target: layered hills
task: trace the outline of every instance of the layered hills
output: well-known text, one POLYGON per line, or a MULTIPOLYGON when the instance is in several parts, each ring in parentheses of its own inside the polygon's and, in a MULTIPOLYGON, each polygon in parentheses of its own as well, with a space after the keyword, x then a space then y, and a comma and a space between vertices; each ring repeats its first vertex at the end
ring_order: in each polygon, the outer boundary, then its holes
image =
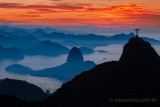
POLYGON ((77 75, 83 71, 88 70, 92 68, 96 65, 94 62, 90 61, 84 61, 82 52, 81 52, 79 48, 75 47, 73 47, 70 51, 68 55, 68 57, 66 63, 63 64, 59 66, 51 68, 49 68, 42 70, 35 71, 27 67, 17 64, 11 65, 5 68, 7 69, 4 69, 8 72, 22 74, 29 74, 33 76, 48 77, 56 78, 62 81, 67 81, 71 79, 76 75, 77 75))
MULTIPOLYGON (((123 52, 121 56, 119 61, 113 61, 104 63, 96 66, 92 69, 88 71, 83 72, 70 81, 62 85, 62 87, 58 90, 50 97, 46 100, 46 102, 47 106, 64 107, 68 106, 71 107, 95 107, 122 106, 123 104, 123 107, 128 104, 128 106, 134 105, 135 106, 142 103, 124 103, 116 102, 117 100, 115 99, 125 99, 130 98, 135 99, 135 98, 139 99, 152 98, 159 98, 160 94, 160 85, 159 87, 160 79, 160 66, 159 68, 160 62, 160 57, 152 47, 150 43, 145 41, 141 38, 137 37, 132 37, 129 41, 123 48, 123 52)), ((152 106, 158 104, 156 103, 151 103, 152 106)), ((146 103, 141 104, 145 106, 146 103)))

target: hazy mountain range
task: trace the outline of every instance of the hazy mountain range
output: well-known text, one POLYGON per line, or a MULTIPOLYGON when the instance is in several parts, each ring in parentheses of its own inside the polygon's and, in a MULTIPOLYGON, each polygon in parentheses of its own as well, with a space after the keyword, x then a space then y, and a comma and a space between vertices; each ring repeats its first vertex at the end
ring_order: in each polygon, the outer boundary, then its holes
MULTIPOLYGON (((0 35, 3 36, 7 36, 5 37, 12 36, 24 36, 28 38, 30 38, 30 40, 36 41, 35 38, 42 40, 52 40, 53 42, 58 41, 61 43, 70 45, 72 44, 68 42, 72 42, 78 45, 73 45, 76 46, 87 46, 87 42, 92 44, 93 41, 95 44, 94 46, 101 46, 110 44, 121 43, 126 43, 129 39, 130 38, 135 36, 135 34, 134 33, 126 34, 119 34, 111 36, 107 36, 92 34, 81 35, 75 34, 66 34, 57 30, 51 28, 40 28, 28 29, 20 28, 5 26, 0 26, 0 35), (45 29, 49 29, 50 31, 51 32, 47 32, 47 30, 45 29), (83 40, 84 44, 81 43, 83 40), (34 38, 31 38, 32 37, 34 38), (95 42, 96 40, 96 43, 95 42)), ((160 41, 154 39, 148 38, 145 37, 144 40, 146 40, 152 43, 156 44, 160 44, 160 41)))
POLYGON ((67 47, 63 46, 58 43, 54 43, 48 40, 43 40, 45 41, 41 41, 37 43, 32 46, 29 47, 29 48, 22 51, 25 55, 37 55, 52 56, 58 56, 63 54, 67 54, 69 51, 69 49, 67 47))
MULTIPOLYGON (((57 107, 98 107, 128 107, 133 106, 131 107, 136 107, 139 103, 130 102, 128 103, 117 103, 117 99, 136 99, 155 98, 159 98, 160 94, 159 88, 160 76, 160 57, 151 45, 150 43, 145 41, 141 38, 137 37, 132 37, 128 43, 124 45, 123 52, 121 56, 119 61, 113 61, 100 64, 88 71, 83 72, 70 81, 62 85, 62 87, 55 92, 52 96, 47 99, 45 104, 50 107, 54 106, 57 107)), ((151 103, 143 103, 142 106, 149 104, 153 105, 157 105, 157 103, 151 103)))
MULTIPOLYGON (((98 46, 104 46, 114 44, 123 44, 127 42, 131 37, 135 37, 135 35, 134 33, 126 34, 119 34, 111 36, 107 36, 91 34, 84 35, 72 34, 67 34, 60 32, 59 33, 56 29, 50 28, 39 28, 29 29, 13 27, 5 26, 0 26, 0 45, 5 48, 11 48, 15 47, 17 50, 23 54, 23 56, 27 55, 31 55, 31 56, 35 55, 54 56, 58 56, 63 54, 67 54, 69 51, 68 46, 71 47, 78 46, 84 55, 85 54, 91 54, 95 51, 93 49, 98 46)), ((160 41, 156 40, 151 38, 143 37, 144 40, 148 41, 153 44, 160 44, 160 41)), ((99 51, 97 52, 101 52, 103 51, 99 51)), ((0 56, 0 57, 4 57, 2 56, 0 56)))
POLYGON ((11 65, 5 68, 6 71, 8 72, 20 74, 28 74, 33 76, 44 77, 49 77, 56 78, 62 81, 67 81, 71 79, 76 75, 82 72, 83 71, 88 70, 92 68, 96 65, 94 62, 90 61, 84 61, 82 52, 77 47, 73 47, 70 51, 68 55, 68 57, 66 63, 63 64, 59 66, 51 68, 49 68, 42 70, 32 70, 31 68, 27 67, 17 64, 11 65))
MULTIPOLYGON (((12 107, 25 106, 25 107, 32 106, 37 106, 41 107, 45 106, 50 107, 109 107, 131 107, 129 106, 135 107, 139 105, 139 104, 144 107, 149 106, 147 107, 152 107, 159 106, 159 103, 152 103, 154 102, 146 103, 133 103, 135 102, 127 103, 117 103, 117 98, 122 99, 149 99, 153 98, 158 99, 160 95, 159 87, 160 77, 160 57, 154 49, 149 42, 144 41, 144 39, 137 37, 133 37, 124 45, 123 52, 119 60, 120 61, 112 61, 103 63, 96 66, 90 70, 82 72, 71 80, 63 84, 61 88, 59 89, 52 95, 42 102, 25 102, 12 97, 6 96, 1 96, 0 99, 3 99, 3 101, 0 105, 5 105, 8 100, 6 99, 11 99, 15 100, 15 103, 7 103, 7 105, 12 105, 12 107)), ((67 59, 67 63, 71 65, 78 60, 77 64, 83 62, 82 56, 76 57, 77 54, 73 55, 70 60, 70 54, 67 59)), ((78 51, 74 53, 79 53, 78 51)), ((65 72, 70 72, 69 70, 65 72)), ((75 47, 74 50, 77 50, 75 47)))
POLYGON ((5 48, 1 46, 0 47, 0 61, 3 60, 7 59, 14 60, 21 60, 25 57, 24 56, 16 47, 12 48, 5 48))

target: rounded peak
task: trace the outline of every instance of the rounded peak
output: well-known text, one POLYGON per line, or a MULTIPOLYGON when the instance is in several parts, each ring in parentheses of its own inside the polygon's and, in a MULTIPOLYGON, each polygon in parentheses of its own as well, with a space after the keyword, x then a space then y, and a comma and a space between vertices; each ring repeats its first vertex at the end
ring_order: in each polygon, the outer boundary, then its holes
POLYGON ((155 63, 160 61, 160 58, 156 51, 154 49, 149 42, 144 41, 142 38, 138 37, 135 37, 131 38, 127 44, 126 43, 123 49, 123 52, 120 58, 120 63, 127 64, 135 64, 150 63, 155 63))
POLYGON ((76 47, 72 47, 71 51, 74 50, 79 50, 79 48, 75 46, 76 47))
POLYGON ((131 44, 132 43, 150 43, 145 41, 141 38, 139 37, 133 37, 129 39, 129 43, 131 44))
POLYGON ((81 48, 76 47, 72 47, 69 53, 73 53, 82 54, 81 50, 79 49, 81 48))
POLYGON ((80 63, 84 62, 83 58, 83 54, 82 53, 78 47, 73 47, 70 51, 67 59, 67 63, 80 63))

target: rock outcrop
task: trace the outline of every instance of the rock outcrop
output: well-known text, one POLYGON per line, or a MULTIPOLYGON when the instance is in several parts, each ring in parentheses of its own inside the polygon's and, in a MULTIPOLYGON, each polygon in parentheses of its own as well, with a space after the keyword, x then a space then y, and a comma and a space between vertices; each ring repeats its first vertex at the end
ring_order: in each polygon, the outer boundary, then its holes
POLYGON ((65 63, 83 63, 84 61, 82 53, 79 48, 75 47, 73 47, 70 51, 68 57, 67 58, 67 62, 65 63))
POLYGON ((107 62, 96 66, 92 69, 88 71, 83 72, 70 81, 62 85, 62 87, 55 92, 51 97, 46 100, 46 106, 63 107, 99 107, 118 106, 126 107, 124 106, 131 107, 129 106, 135 107, 139 105, 143 106, 147 106, 152 107, 158 103, 136 103, 132 102, 128 103, 120 103, 117 99, 151 99, 153 98, 158 99, 160 96, 160 69, 159 64, 160 66, 160 59, 156 52, 149 43, 140 38, 134 37, 129 40, 129 41, 124 47, 124 49, 120 61, 107 62), (151 106, 147 105, 150 104, 151 106))

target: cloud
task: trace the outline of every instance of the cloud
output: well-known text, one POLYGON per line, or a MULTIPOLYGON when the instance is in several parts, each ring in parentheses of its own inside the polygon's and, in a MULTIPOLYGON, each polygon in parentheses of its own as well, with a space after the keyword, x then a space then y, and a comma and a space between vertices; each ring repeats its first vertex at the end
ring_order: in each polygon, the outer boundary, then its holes
POLYGON ((24 17, 42 17, 39 15, 35 14, 29 15, 31 14, 19 14, 21 15, 17 15, 15 16, 24 17))
POLYGON ((18 21, 5 19, 0 19, 0 25, 8 25, 15 24, 26 23, 28 21, 18 21))
POLYGON ((64 1, 62 0, 49 0, 52 1, 64 1))
MULTIPOLYGON (((105 19, 111 19, 118 22, 130 22, 130 23, 134 22, 134 23, 142 20, 143 23, 143 20, 149 20, 155 23, 154 20, 155 18, 157 21, 160 16, 160 11, 158 10, 152 10, 148 9, 144 6, 141 4, 125 4, 127 5, 122 5, 112 6, 104 8, 87 8, 86 11, 88 11, 88 12, 97 14, 98 12, 99 16, 100 16, 105 19)), ((148 22, 146 23, 151 23, 149 22, 148 22)), ((159 20, 160 22, 160 19, 159 20)))
POLYGON ((0 8, 19 8, 23 5, 22 4, 18 3, 0 3, 0 8))
POLYGON ((39 14, 52 13, 61 13, 66 11, 60 11, 49 9, 37 9, 36 11, 31 11, 26 13, 29 14, 39 14))
POLYGON ((132 13, 134 11, 141 10, 142 10, 142 9, 144 6, 140 4, 127 4, 123 5, 110 6, 103 8, 89 8, 86 10, 91 11, 110 11, 117 10, 115 11, 124 10, 130 10, 131 11, 132 9, 132 13))
MULTIPOLYGON (((104 8, 96 8, 94 7, 90 4, 73 4, 63 3, 51 5, 26 5, 18 3, 0 3, 0 8, 13 9, 27 9, 29 10, 25 12, 27 13, 18 13, 21 14, 16 16, 21 17, 23 17, 19 20, 26 20, 34 24, 53 25, 62 26, 66 26, 70 25, 75 26, 84 26, 93 25, 98 28, 103 29, 116 29, 142 26, 146 26, 147 28, 151 27, 155 29, 156 27, 160 25, 160 10, 154 10, 148 9, 144 6, 141 4, 127 4, 123 5, 107 6, 101 6, 104 8), (72 12, 68 14, 70 14, 71 15, 64 18, 63 14, 60 14, 58 19, 54 19, 56 18, 53 16, 57 14, 56 13, 63 13, 65 12, 72 12), (50 14, 51 17, 49 17, 43 13, 54 13, 56 14, 50 14)), ((13 24, 18 23, 27 23, 24 21, 20 21, 4 20, 4 21, 1 19, 0 23, 9 23, 13 24)))
POLYGON ((79 5, 69 5, 65 4, 51 5, 25 5, 18 3, 0 3, 0 8, 13 9, 57 9, 72 10, 83 9, 83 6, 79 5))

